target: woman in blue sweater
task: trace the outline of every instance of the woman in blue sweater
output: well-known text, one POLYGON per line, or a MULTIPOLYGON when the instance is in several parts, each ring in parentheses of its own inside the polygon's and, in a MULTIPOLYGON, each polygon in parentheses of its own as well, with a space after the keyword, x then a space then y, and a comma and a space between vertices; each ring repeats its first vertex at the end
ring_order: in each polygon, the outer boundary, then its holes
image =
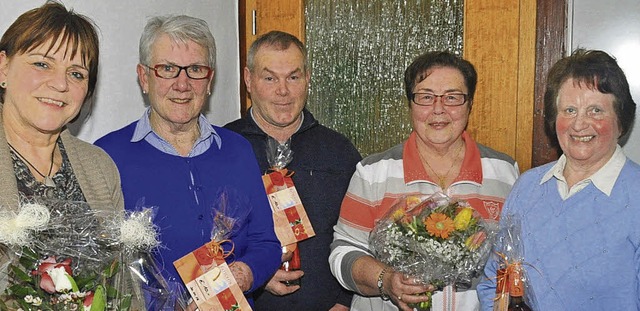
POLYGON ((281 248, 273 229, 271 212, 251 145, 239 135, 228 130, 211 125, 200 112, 210 93, 215 65, 215 42, 205 21, 187 16, 152 17, 145 28, 140 41, 140 61, 137 71, 143 94, 148 94, 150 106, 139 120, 96 141, 116 162, 121 175, 126 209, 135 209, 142 199, 144 206, 159 206, 155 221, 160 230, 160 236, 163 247, 159 255, 165 277, 174 284, 180 284, 180 277, 171 263, 212 240, 213 218, 216 211, 225 208, 224 213, 240 221, 232 229, 230 241, 222 245, 225 251, 233 251, 227 262, 239 286, 247 296, 271 277, 280 264, 281 248))
MULTIPOLYGON (((538 310, 640 310, 640 206, 640 200, 635 196, 640 188, 640 166, 627 158, 618 143, 620 138, 628 132, 634 122, 636 106, 630 94, 629 85, 623 72, 614 59, 603 51, 576 50, 572 55, 557 62, 550 71, 544 99, 546 128, 557 138, 563 153, 558 161, 530 170, 519 178, 507 199, 500 219, 520 218, 522 230, 520 234, 529 291, 524 296, 535 297, 538 310)), ((492 310, 495 295, 497 260, 491 259, 485 269, 486 276, 477 288, 483 310, 492 310)))

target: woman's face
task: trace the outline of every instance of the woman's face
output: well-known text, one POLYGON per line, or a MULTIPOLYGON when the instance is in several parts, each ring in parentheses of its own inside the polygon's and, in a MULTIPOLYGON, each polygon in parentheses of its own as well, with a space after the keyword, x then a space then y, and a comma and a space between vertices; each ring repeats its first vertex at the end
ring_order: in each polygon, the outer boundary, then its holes
POLYGON ((558 94, 557 105, 558 112, 556 120, 556 128, 558 140, 567 160, 577 165, 586 166, 597 169, 605 165, 615 151, 621 132, 620 125, 614 109, 614 96, 610 94, 604 94, 594 89, 590 89, 584 85, 575 84, 573 79, 569 79, 562 84, 558 94))
MULTIPOLYGON (((443 106, 441 96, 430 106, 421 106, 411 103, 411 115, 413 128, 419 139, 423 143, 432 148, 440 148, 447 147, 454 143, 461 135, 467 125, 470 111, 470 104, 468 101, 464 104, 459 106, 443 106)), ((459 70, 448 67, 436 67, 429 70, 428 75, 425 79, 416 85, 413 91, 415 93, 431 93, 437 95, 456 93, 468 94, 468 90, 465 84, 463 75, 459 70)))
MULTIPOLYGON (((161 126, 178 127, 196 122, 199 115, 206 101, 213 77, 198 80, 189 78, 183 69, 176 78, 168 79, 161 78, 156 76, 154 71, 138 64, 138 74, 143 90, 148 93, 152 111, 151 122, 162 122, 161 126)), ((208 55, 205 48, 192 41, 175 43, 168 35, 164 34, 157 38, 152 46, 151 57, 151 64, 144 64, 153 67, 160 64, 165 64, 182 66, 197 65, 208 66, 208 55)))
POLYGON ((88 91, 88 81, 89 73, 88 69, 83 63, 80 53, 76 53, 74 57, 70 59, 71 51, 64 42, 60 48, 61 41, 57 41, 53 48, 47 53, 50 41, 23 54, 17 54, 9 58, 4 51, 0 52, 0 82, 6 82, 3 113, 5 124, 26 128, 32 128, 42 133, 54 134, 60 132, 63 127, 77 116, 83 104, 88 91))

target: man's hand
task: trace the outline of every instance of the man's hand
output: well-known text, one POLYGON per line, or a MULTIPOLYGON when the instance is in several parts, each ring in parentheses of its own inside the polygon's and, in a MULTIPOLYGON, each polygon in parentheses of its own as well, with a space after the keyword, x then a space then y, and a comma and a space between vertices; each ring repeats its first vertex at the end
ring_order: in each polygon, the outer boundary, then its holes
POLYGON ((299 285, 287 286, 282 282, 296 280, 302 277, 305 273, 301 270, 289 271, 280 270, 280 268, 269 281, 265 287, 266 290, 274 295, 279 296, 287 295, 296 291, 301 288, 299 285))
POLYGON ((241 290, 245 292, 252 288, 251 287, 253 283, 253 277, 252 272, 248 265, 240 261, 236 261, 229 265, 231 271, 241 290))

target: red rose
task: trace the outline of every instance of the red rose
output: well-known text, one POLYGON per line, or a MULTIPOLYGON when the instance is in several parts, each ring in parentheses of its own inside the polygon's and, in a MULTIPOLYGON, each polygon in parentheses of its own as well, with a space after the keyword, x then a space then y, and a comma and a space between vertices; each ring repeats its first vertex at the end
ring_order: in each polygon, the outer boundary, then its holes
POLYGON ((32 275, 40 275, 41 278, 39 286, 48 293, 52 294, 56 292, 54 283, 51 277, 48 272, 51 269, 63 267, 67 274, 71 275, 72 271, 70 266, 72 261, 70 257, 61 262, 57 262, 56 257, 51 255, 40 263, 37 269, 32 271, 32 275))

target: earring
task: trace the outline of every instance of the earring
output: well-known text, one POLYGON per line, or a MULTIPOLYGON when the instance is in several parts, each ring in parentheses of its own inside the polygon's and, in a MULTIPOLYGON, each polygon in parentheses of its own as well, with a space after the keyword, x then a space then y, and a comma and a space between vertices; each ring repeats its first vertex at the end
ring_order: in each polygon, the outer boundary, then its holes
POLYGON ((0 83, 0 87, 2 88, 6 88, 7 83, 5 82, 7 81, 4 81, 0 83))
POLYGON ((211 90, 207 91, 207 96, 210 96, 211 95, 211 91, 209 91, 211 90))

